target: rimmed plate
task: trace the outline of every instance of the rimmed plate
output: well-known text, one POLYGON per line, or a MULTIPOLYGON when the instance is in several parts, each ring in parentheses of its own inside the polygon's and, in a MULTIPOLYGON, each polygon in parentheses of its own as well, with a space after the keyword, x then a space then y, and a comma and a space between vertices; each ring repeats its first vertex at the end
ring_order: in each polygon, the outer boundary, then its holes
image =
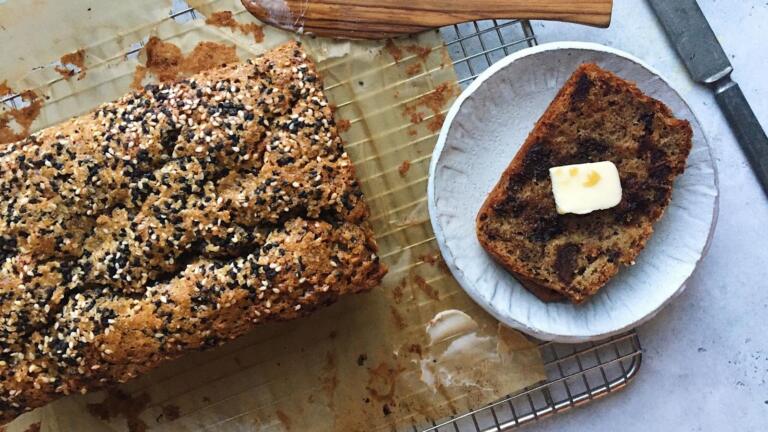
POLYGON ((523 50, 501 60, 482 73, 460 96, 448 113, 432 157, 428 189, 429 212, 436 237, 447 265, 463 288, 477 303, 503 323, 540 339, 564 342, 580 342, 604 338, 629 329, 648 320, 681 291, 708 247, 717 217, 718 190, 716 169, 707 141, 696 117, 681 97, 657 72, 637 58, 615 49, 592 43, 558 42, 523 50), (684 174, 676 180, 671 203, 662 219, 654 227, 655 232, 634 266, 624 268, 595 297, 580 305, 565 303, 544 303, 528 292, 484 251, 475 236, 475 217, 484 200, 558 90, 579 64, 592 62, 626 79, 636 82, 643 92, 666 103, 677 117, 689 120, 693 129, 693 146, 684 174))

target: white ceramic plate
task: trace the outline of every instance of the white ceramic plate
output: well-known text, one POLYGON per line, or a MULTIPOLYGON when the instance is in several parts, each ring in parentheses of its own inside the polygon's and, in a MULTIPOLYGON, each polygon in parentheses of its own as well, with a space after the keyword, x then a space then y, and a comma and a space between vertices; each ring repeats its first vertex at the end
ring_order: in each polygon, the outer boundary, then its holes
POLYGON ((651 318, 668 302, 682 291, 687 280, 707 249, 716 220, 718 196, 716 169, 704 134, 693 113, 680 96, 658 73, 635 57, 611 48, 591 43, 559 42, 523 50, 501 60, 480 75, 461 95, 448 113, 431 161, 428 194, 430 217, 441 251, 451 272, 470 296, 501 322, 541 339, 565 342, 578 342, 599 339, 627 330, 651 318), (542 302, 526 290, 482 249, 475 235, 475 217, 484 200, 558 90, 580 63, 592 62, 626 79, 636 82, 642 91, 668 105, 677 117, 689 120, 693 129, 693 146, 685 173, 676 180, 671 203, 664 216, 654 227, 655 232, 634 266, 625 268, 592 298, 581 305, 542 302))

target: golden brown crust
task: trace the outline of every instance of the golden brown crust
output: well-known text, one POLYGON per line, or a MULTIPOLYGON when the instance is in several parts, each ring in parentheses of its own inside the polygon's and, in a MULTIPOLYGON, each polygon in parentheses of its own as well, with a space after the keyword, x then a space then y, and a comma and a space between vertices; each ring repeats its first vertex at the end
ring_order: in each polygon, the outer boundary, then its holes
POLYGON ((315 68, 298 45, 292 42, 248 63, 223 66, 170 85, 152 86, 0 149, 0 318, 0 424, 65 394, 84 392, 132 378, 190 350, 208 348, 239 336, 262 322, 295 318, 346 294, 367 290, 379 282, 386 270, 379 262, 365 204, 350 161, 344 151, 315 68))
POLYGON ((592 64, 583 64, 575 71, 546 110, 484 203, 477 216, 477 232, 480 243, 499 262, 538 296, 548 290, 578 303, 592 295, 618 272, 620 264, 631 265, 653 232, 652 224, 660 218, 669 201, 674 178, 683 172, 691 144, 692 131, 687 121, 676 119, 664 104, 643 94, 636 86, 592 64), (610 159, 619 169, 624 196, 617 207, 584 215, 557 215, 548 174, 549 167, 610 159))

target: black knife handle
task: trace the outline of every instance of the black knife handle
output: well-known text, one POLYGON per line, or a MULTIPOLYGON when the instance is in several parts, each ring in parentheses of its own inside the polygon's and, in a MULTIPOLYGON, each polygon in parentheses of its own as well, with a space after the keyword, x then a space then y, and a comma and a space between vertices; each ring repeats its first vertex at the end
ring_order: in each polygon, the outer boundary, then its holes
POLYGON ((751 165, 764 192, 768 197, 768 138, 757 119, 743 93, 737 83, 727 77, 714 84, 715 96, 718 104, 725 115, 740 145, 751 165))

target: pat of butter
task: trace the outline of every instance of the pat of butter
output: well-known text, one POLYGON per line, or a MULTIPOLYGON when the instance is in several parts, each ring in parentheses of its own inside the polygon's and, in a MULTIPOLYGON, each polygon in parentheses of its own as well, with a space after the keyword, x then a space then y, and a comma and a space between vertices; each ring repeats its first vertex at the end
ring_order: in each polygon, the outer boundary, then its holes
POLYGON ((618 171, 615 165, 609 161, 579 164, 554 167, 549 169, 554 197, 558 214, 572 213, 577 214, 585 214, 598 210, 607 209, 618 205, 621 200, 622 192, 618 171))

